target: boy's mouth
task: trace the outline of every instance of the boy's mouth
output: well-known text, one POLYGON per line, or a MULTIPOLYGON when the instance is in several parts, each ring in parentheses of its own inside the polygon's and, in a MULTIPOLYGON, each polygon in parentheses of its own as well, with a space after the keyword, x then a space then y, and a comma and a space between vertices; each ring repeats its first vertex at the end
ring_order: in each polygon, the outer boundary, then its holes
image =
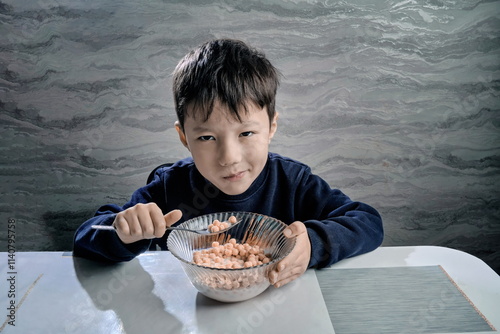
POLYGON ((232 182, 240 180, 243 178, 246 172, 247 171, 240 171, 242 172, 237 172, 224 177, 224 179, 232 182))

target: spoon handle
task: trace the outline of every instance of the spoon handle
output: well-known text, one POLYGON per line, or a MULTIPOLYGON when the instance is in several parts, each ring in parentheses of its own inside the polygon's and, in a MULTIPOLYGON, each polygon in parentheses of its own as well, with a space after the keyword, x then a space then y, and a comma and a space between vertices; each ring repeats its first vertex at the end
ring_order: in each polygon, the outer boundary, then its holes
MULTIPOLYGON (((166 230, 178 230, 187 231, 199 234, 218 234, 226 231, 230 229, 242 221, 240 220, 235 223, 232 224, 227 228, 223 230, 216 232, 211 232, 206 229, 200 230, 194 230, 186 228, 178 227, 167 227, 166 230)), ((116 231, 115 227, 111 225, 92 225, 91 227, 92 229, 101 230, 112 230, 116 231)))
MULTIPOLYGON (((194 230, 178 227, 167 227, 166 230, 180 230, 187 231, 195 233, 203 234, 206 233, 208 234, 208 232, 204 230, 194 230)), ((92 225, 91 227, 92 229, 101 230, 107 230, 111 231, 111 230, 115 231, 117 230, 113 227, 115 226, 103 225, 92 225)))
POLYGON ((115 226, 101 225, 92 225, 91 227, 92 229, 103 230, 114 230, 116 231, 114 227, 115 226))

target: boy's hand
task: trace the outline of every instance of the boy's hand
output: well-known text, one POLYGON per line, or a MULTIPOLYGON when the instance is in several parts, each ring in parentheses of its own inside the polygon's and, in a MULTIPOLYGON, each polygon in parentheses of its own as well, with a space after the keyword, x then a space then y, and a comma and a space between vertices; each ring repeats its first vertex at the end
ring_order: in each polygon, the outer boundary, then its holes
POLYGON ((311 250, 311 246, 305 225, 301 221, 296 221, 287 227, 283 232, 287 238, 297 237, 295 246, 288 256, 287 256, 277 264, 276 269, 269 273, 269 278, 271 284, 278 288, 288 283, 301 276, 307 269, 310 260, 311 250))
POLYGON ((165 233, 166 227, 170 226, 179 220, 182 216, 182 212, 179 210, 173 210, 164 215, 159 207, 154 203, 148 203, 146 204, 137 204, 117 214, 113 223, 119 237, 123 243, 128 244, 144 239, 149 239, 162 237, 165 233))

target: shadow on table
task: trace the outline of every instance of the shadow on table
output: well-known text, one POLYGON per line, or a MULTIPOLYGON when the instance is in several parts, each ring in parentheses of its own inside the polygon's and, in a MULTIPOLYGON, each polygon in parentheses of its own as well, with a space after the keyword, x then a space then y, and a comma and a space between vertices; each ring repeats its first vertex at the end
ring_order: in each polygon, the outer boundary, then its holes
MULTIPOLYGON (((74 266, 77 277, 82 286, 88 294, 96 308, 103 311, 112 310, 122 322, 123 330, 126 334, 145 333, 180 333, 183 327, 182 322, 171 314, 165 311, 165 306, 162 300, 152 292, 154 287, 154 282, 148 272, 146 272, 137 259, 121 264, 106 264, 74 257, 74 266)), ((122 327, 118 324, 115 328, 122 327)))

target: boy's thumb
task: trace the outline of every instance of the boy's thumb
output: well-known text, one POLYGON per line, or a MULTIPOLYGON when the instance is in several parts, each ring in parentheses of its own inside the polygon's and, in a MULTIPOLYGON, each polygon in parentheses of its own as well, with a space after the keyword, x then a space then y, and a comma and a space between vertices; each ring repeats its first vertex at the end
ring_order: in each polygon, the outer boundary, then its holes
POLYGON ((288 227, 287 226, 283 232, 286 237, 289 238, 294 237, 307 232, 307 230, 305 226, 302 222, 298 221, 295 221, 295 222, 291 224, 288 227))
POLYGON ((164 217, 167 227, 169 227, 178 221, 182 216, 182 211, 177 209, 175 209, 164 215, 164 217))

